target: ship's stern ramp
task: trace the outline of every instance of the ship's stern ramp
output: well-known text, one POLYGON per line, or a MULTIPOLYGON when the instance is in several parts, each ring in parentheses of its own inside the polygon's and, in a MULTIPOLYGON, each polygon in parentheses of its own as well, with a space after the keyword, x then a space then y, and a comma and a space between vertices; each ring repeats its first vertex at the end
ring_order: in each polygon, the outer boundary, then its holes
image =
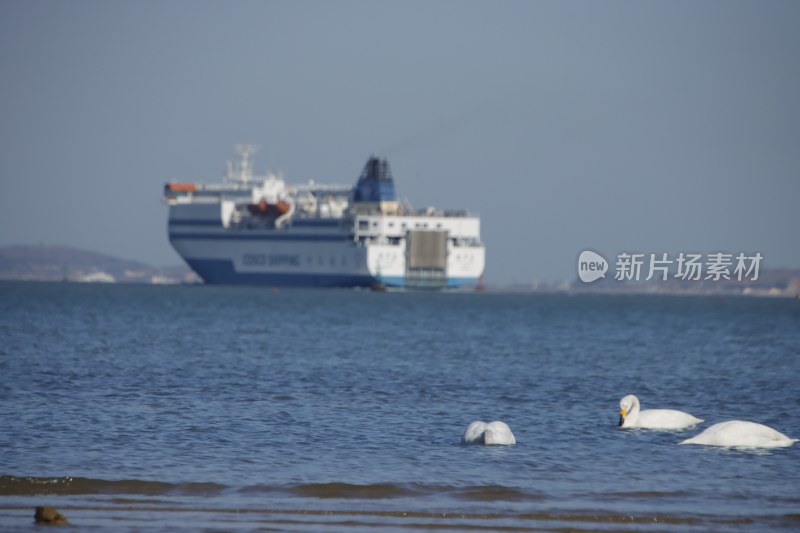
POLYGON ((406 242, 406 261, 405 284, 407 288, 430 289, 439 289, 447 286, 448 282, 447 269, 447 254, 448 230, 409 230, 406 242))

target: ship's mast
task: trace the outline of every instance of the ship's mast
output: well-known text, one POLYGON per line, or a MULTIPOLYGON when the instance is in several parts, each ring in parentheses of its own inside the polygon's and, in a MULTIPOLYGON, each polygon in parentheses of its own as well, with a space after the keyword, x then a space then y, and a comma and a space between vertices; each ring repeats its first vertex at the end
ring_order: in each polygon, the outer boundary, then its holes
POLYGON ((250 166, 250 157, 258 151, 260 147, 256 145, 244 144, 237 144, 235 147, 236 151, 240 156, 239 173, 240 171, 239 179, 246 184, 252 177, 252 170, 250 166))

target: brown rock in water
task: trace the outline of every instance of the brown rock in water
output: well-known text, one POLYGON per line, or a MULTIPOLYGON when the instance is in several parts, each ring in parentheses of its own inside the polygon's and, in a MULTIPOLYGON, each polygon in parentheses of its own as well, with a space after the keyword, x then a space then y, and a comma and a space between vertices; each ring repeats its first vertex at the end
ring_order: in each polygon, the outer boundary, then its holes
POLYGON ((67 519, 54 508, 43 506, 38 506, 34 516, 36 524, 60 525, 67 524, 67 519))

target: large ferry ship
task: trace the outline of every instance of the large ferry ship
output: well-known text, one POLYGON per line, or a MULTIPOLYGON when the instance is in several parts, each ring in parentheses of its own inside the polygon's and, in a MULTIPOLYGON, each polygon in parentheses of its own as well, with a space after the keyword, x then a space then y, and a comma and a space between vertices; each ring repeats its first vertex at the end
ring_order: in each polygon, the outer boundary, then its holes
POLYGON ((370 157, 355 185, 326 185, 313 182, 291 186, 273 172, 259 178, 253 175, 250 160, 257 147, 237 145, 240 160, 236 170, 229 162, 227 176, 218 184, 166 183, 164 193, 169 209, 168 228, 170 244, 206 283, 310 287, 400 287, 414 289, 436 289, 478 285, 484 269, 485 249, 480 237, 480 219, 463 211, 445 211, 429 208, 419 211, 412 209, 408 202, 398 202, 390 167, 385 159, 370 157))

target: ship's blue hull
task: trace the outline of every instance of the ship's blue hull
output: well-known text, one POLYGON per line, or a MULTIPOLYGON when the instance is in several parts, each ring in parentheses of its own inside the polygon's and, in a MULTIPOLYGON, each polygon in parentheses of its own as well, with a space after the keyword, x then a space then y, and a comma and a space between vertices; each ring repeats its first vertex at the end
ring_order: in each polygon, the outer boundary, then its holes
MULTIPOLYGON (((259 273, 237 272, 232 261, 225 260, 197 259, 187 259, 189 266, 207 283, 212 284, 265 286, 282 287, 315 287, 319 288, 370 287, 378 283, 388 287, 409 288, 405 277, 381 277, 380 279, 365 275, 302 273, 259 273)), ((456 288, 476 285, 478 280, 474 278, 449 278, 444 286, 448 288, 456 288)), ((425 289, 424 285, 414 284, 412 288, 425 289)), ((431 288, 441 288, 441 286, 431 288)))

